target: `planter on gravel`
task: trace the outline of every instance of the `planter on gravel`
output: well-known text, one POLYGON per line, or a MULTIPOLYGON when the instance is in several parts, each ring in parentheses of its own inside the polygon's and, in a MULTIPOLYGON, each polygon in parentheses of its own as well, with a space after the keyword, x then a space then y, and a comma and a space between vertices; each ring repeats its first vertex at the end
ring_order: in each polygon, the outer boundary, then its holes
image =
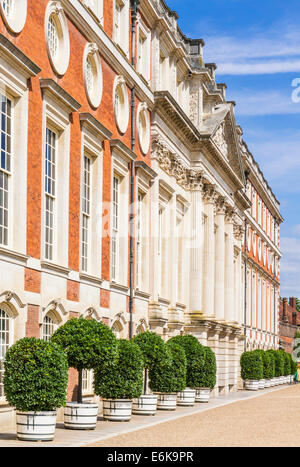
POLYGON ((245 380, 245 388, 246 390, 257 391, 259 390, 259 381, 261 380, 245 380))
POLYGON ((119 421, 126 422, 130 421, 132 412, 132 399, 103 399, 103 419, 111 421, 119 421))
POLYGON ((138 345, 132 341, 124 340, 118 340, 118 356, 115 362, 112 362, 109 366, 96 368, 94 374, 94 383, 95 393, 103 398, 103 415, 104 419, 112 421, 130 421, 132 412, 132 399, 136 399, 141 396, 143 389, 143 365, 144 365, 142 353, 138 345))
POLYGON ((265 388, 270 388, 271 386, 271 379, 267 379, 266 381, 265 379, 265 388))
POLYGON ((83 370, 91 370, 100 365, 104 369, 108 366, 116 359, 117 353, 117 340, 110 328, 104 324, 93 319, 88 319, 81 317, 79 319, 75 318, 69 320, 54 333, 50 342, 55 342, 61 346, 67 352, 69 366, 78 370, 78 381, 77 404, 72 403, 67 403, 64 413, 64 425, 66 429, 79 430, 92 430, 96 428, 98 413, 98 408, 97 404, 83 403, 82 396, 82 374, 83 370))
POLYGON ((65 428, 69 429, 78 430, 95 430, 96 426, 98 414, 98 403, 86 403, 68 402, 64 410, 64 424, 65 428))
POLYGON ((177 396, 177 405, 180 406, 194 406, 195 402, 196 394, 196 389, 186 388, 184 390, 179 392, 177 396))
POLYGON ((170 341, 165 344, 166 351, 160 363, 153 365, 149 372, 150 380, 150 387, 158 397, 157 406, 157 410, 175 410, 177 401, 177 393, 183 391, 186 387, 186 375, 187 361, 185 352, 181 346, 170 341))
POLYGON ((167 410, 172 411, 176 410, 177 402, 177 393, 157 393, 157 409, 160 410, 167 410))
POLYGON ((34 338, 22 338, 7 350, 4 366, 4 391, 8 403, 16 408, 17 426, 17 436, 18 440, 35 441, 50 441, 54 440, 57 413, 56 409, 65 405, 68 379, 68 365, 66 353, 57 344, 34 338))
POLYGON ((138 397, 140 398, 133 399, 132 412, 133 414, 138 415, 154 415, 156 414, 157 406, 157 395, 153 394, 145 394, 138 397))
POLYGON ((210 388, 199 388, 201 389, 196 389, 196 397, 195 401, 198 403, 208 403, 210 398, 211 390, 210 388))
POLYGON ((138 345, 143 355, 144 369, 144 378, 143 393, 140 397, 133 400, 132 413, 136 415, 155 415, 157 408, 157 395, 151 394, 149 392, 149 372, 153 365, 158 365, 164 357, 166 352, 166 347, 162 338, 154 332, 146 331, 134 337, 133 342, 138 345))
POLYGON ((24 441, 53 441, 55 433, 57 415, 57 411, 27 412, 21 412, 17 411, 16 415, 17 431, 17 439, 24 441))
POLYGON ((210 394, 216 383, 216 360, 215 355, 211 348, 202 346, 194 336, 188 335, 183 336, 177 336, 171 339, 169 342, 174 342, 180 345, 185 351, 187 362, 187 386, 189 387, 178 396, 178 405, 193 405, 190 392, 192 388, 196 390, 194 402, 208 402, 210 394), (191 399, 189 404, 187 398, 191 399))
POLYGON ((264 389, 265 387, 265 381, 266 380, 262 379, 260 380, 259 381, 259 389, 264 389))

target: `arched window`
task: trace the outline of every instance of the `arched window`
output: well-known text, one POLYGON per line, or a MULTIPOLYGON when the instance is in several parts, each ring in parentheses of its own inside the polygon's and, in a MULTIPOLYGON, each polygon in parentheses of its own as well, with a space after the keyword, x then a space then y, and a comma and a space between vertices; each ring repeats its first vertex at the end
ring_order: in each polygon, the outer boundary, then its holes
POLYGON ((11 319, 7 312, 0 306, 0 398, 4 397, 3 379, 4 369, 4 361, 6 353, 10 345, 12 340, 11 336, 12 330, 11 319))
POLYGON ((52 317, 47 314, 44 318, 43 320, 42 335, 42 339, 48 342, 55 331, 56 327, 56 325, 52 317))
POLYGON ((113 323, 112 330, 117 339, 121 339, 122 337, 123 327, 119 320, 118 322, 117 320, 114 324, 113 323))

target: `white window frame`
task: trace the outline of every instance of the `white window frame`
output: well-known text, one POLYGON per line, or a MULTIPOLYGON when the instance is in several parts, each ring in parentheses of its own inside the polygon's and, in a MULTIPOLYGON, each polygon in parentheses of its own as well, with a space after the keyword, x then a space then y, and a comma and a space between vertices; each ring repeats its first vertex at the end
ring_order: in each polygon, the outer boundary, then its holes
POLYGON ((49 2, 46 10, 45 19, 45 37, 48 56, 51 66, 53 70, 57 75, 62 76, 66 73, 69 64, 70 56, 70 42, 68 26, 67 20, 62 6, 60 2, 56 1, 49 2), (56 30, 58 43, 57 46, 57 54, 54 56, 51 52, 49 41, 49 22, 51 18, 54 22, 56 30))
POLYGON ((142 23, 139 18, 137 38, 137 71, 143 76, 145 80, 149 83, 151 78, 151 43, 150 30, 142 23), (140 41, 142 37, 143 41, 140 41))
POLYGON ((0 12, 4 22, 6 26, 12 33, 19 34, 25 26, 27 15, 27 0, 10 0, 12 3, 12 9, 10 13, 11 14, 7 14, 6 5, 7 0, 1 0, 0 3, 0 12))
POLYGON ((117 282, 119 281, 119 260, 118 262, 120 248, 119 245, 119 234, 120 226, 119 228, 120 220, 120 188, 121 180, 117 173, 114 172, 112 182, 112 227, 111 246, 112 250, 111 255, 111 280, 117 282))
POLYGON ((13 250, 25 254, 27 249, 27 240, 26 236, 27 228, 27 158, 28 104, 28 94, 27 77, 20 74, 19 68, 15 69, 13 64, 5 60, 4 54, 0 59, 0 94, 9 99, 12 107, 11 137, 11 164, 9 178, 8 212, 8 240, 7 245, 2 244, 1 248, 13 250), (15 192, 19 196, 14 196, 15 192))
POLYGON ((103 19, 104 21, 103 14, 103 0, 83 0, 84 5, 88 8, 88 9, 96 18, 100 23, 103 27, 103 19))
POLYGON ((124 77, 120 75, 115 78, 113 92, 113 104, 115 120, 119 133, 125 134, 128 128, 129 120, 129 100, 127 86, 124 77))
MULTIPOLYGON (((6 352, 13 343, 14 341, 14 327, 15 325, 14 318, 9 307, 6 303, 2 303, 0 306, 0 315, 3 313, 7 316, 4 319, 8 321, 9 328, 8 331, 8 344, 5 345, 6 349, 4 354, 4 351, 0 352, 0 362, 4 360, 6 352)), ((1 384, 2 388, 0 392, 0 404, 6 401, 3 390, 3 385, 1 384)), ((0 371, 3 375, 4 372, 3 367, 0 371)), ((2 329, 2 325, 0 323, 0 329, 2 329)), ((1 317, 0 317, 0 321, 1 321, 1 317)), ((1 336, 1 332, 0 330, 0 334, 1 336)))
POLYGON ((137 110, 137 123, 136 121, 138 135, 139 145, 143 155, 147 155, 149 151, 150 147, 151 129, 150 118, 148 107, 146 103, 140 103, 137 110))
POLYGON ((42 261, 55 264, 64 267, 68 267, 68 251, 69 229, 69 175, 70 153, 70 126, 69 111, 64 109, 57 104, 47 92, 43 96, 43 157, 42 180, 42 217, 41 234, 42 256, 42 261), (49 128, 57 134, 56 180, 56 210, 55 214, 56 220, 56 226, 54 234, 54 239, 53 260, 47 259, 45 255, 45 213, 46 201, 44 181, 45 181, 45 163, 46 157, 45 153, 46 143, 46 129, 49 128))
POLYGON ((98 46, 93 43, 88 43, 85 48, 83 60, 83 69, 84 81, 85 89, 88 101, 91 107, 95 109, 99 107, 101 103, 102 98, 103 86, 103 80, 102 69, 98 46), (90 75, 89 77, 88 68, 89 64, 90 75))
POLYGON ((129 56, 129 0, 114 0, 113 15, 114 15, 113 22, 114 20, 113 29, 113 39, 121 48, 128 58, 129 56))
POLYGON ((45 150, 44 167, 44 181, 43 185, 44 189, 44 202, 45 200, 44 209, 44 241, 43 245, 44 249, 44 257, 46 261, 51 261, 55 262, 57 260, 55 247, 57 240, 57 200, 56 195, 58 187, 57 178, 58 143, 59 134, 57 132, 50 124, 47 124, 46 128, 45 149, 48 148, 49 152, 49 147, 47 143, 49 132, 54 136, 54 145, 50 145, 50 149, 54 150, 54 161, 47 158, 46 150, 45 150), (46 168, 47 162, 50 162, 51 168, 51 176, 50 178, 46 168), (48 202, 52 203, 52 212, 47 208, 48 202), (46 187, 46 181, 48 178, 50 185, 50 191, 46 187), (51 243, 46 241, 52 232, 52 239, 51 243), (52 225, 47 222, 47 218, 50 218, 52 215, 52 225), (46 252, 51 249, 51 254, 46 252))
POLYGON ((41 337, 43 341, 48 341, 52 338, 51 337, 57 328, 58 326, 55 319, 51 315, 51 313, 47 313, 43 318, 41 337))

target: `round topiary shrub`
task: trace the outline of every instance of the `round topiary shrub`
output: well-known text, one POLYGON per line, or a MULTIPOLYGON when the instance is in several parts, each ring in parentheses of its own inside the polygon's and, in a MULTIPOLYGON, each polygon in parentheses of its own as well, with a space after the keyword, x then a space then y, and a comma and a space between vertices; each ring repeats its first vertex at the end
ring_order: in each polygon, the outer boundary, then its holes
POLYGON ((262 358, 260 353, 255 351, 245 351, 241 356, 240 362, 241 368, 241 376, 243 380, 258 380, 263 379, 263 363, 262 358))
POLYGON ((117 340, 110 328, 104 324, 93 319, 88 319, 81 317, 68 320, 64 325, 58 328, 51 338, 51 342, 59 344, 66 352, 68 359, 69 366, 78 370, 79 375, 77 403, 82 403, 82 369, 92 369, 99 367, 105 368, 111 364, 117 356, 117 340))
POLYGON ((182 347, 173 342, 169 341, 166 345, 166 353, 163 359, 158 363, 152 366, 150 370, 150 387, 154 392, 167 393, 176 393, 185 389, 186 385, 186 381, 187 361, 185 353, 182 347))
POLYGON ((109 365, 101 366, 97 367, 94 372, 94 387, 95 393, 105 399, 131 399, 140 397, 143 390, 143 371, 144 365, 142 353, 138 345, 132 341, 124 340, 118 340, 118 358, 109 365))
POLYGON ((166 354, 166 347, 164 342, 162 338, 154 332, 147 331, 142 333, 141 333, 134 337, 133 342, 137 344, 142 352, 144 364, 144 394, 147 394, 148 384, 148 371, 153 365, 157 365, 165 358, 166 354))
POLYGON ((184 335, 182 336, 177 336, 170 339, 167 343, 175 343, 179 345, 184 349, 187 361, 187 372, 186 381, 187 387, 193 388, 197 388, 201 387, 206 356, 205 349, 197 339, 197 338, 191 335, 184 335))
POLYGON ((217 371, 216 358, 214 353, 210 347, 204 347, 205 355, 205 360, 203 368, 199 375, 198 384, 199 384, 198 388, 207 388, 212 389, 215 387, 216 383, 216 375, 217 371))
POLYGON ((53 411, 66 404, 66 397, 68 378, 68 365, 67 356, 60 346, 53 342, 47 342, 33 337, 33 338, 22 338, 9 348, 6 354, 4 365, 5 370, 3 379, 5 396, 10 405, 22 412, 28 412, 53 411))

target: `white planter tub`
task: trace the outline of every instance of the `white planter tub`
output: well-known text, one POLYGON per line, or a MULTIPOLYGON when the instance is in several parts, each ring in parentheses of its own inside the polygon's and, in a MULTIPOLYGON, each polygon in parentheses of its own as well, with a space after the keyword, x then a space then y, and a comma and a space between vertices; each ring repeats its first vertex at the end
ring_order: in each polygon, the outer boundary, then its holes
POLYGON ((259 388, 259 380, 245 380, 245 388, 246 390, 257 391, 259 388))
POLYGON ((266 380, 262 379, 260 380, 259 381, 259 389, 264 389, 265 387, 265 381, 266 380))
POLYGON ((195 401, 198 403, 208 403, 209 401, 211 390, 208 388, 199 388, 197 389, 196 390, 196 396, 195 401))
POLYGON ((294 375, 290 375, 290 383, 294 383, 294 375))
POLYGON ((132 413, 136 415, 154 415, 156 414, 157 406, 157 395, 151 394, 147 395, 143 395, 138 398, 134 399, 133 400, 132 409, 132 413))
POLYGON ((265 388, 270 388, 272 383, 271 384, 271 380, 270 379, 266 379, 265 382, 265 388))
POLYGON ((177 398, 177 405, 180 406, 194 406, 195 403, 196 391, 195 389, 187 388, 186 389, 178 393, 177 398))
POLYGON ((56 424, 57 412, 55 411, 46 411, 44 412, 17 412, 16 416, 17 420, 17 439, 25 441, 52 441, 54 438, 56 424))
POLYGON ((279 384, 283 385, 285 382, 285 378, 286 377, 282 376, 280 378, 280 383, 279 384))
POLYGON ((98 403, 86 403, 68 402, 64 410, 64 425, 66 429, 79 430, 95 430, 96 426, 98 414, 98 403))
POLYGON ((105 420, 116 421, 130 421, 132 412, 132 400, 126 399, 103 399, 103 416, 105 420))
POLYGON ((177 400, 177 393, 157 393, 158 398, 157 403, 157 409, 160 410, 176 410, 177 400))

